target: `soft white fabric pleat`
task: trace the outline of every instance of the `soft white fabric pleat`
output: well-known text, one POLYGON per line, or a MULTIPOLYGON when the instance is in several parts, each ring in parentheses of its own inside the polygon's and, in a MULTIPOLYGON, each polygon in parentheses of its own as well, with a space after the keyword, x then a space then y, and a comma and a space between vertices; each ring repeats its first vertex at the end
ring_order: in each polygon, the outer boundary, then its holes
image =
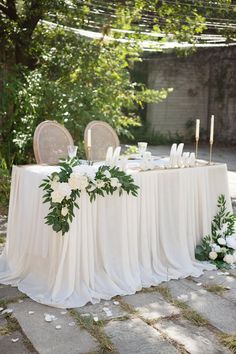
POLYGON ((144 287, 149 287, 171 279, 183 278, 190 275, 199 276, 203 269, 212 269, 211 264, 196 262, 194 255, 194 251, 202 236, 210 232, 212 218, 217 211, 217 198, 221 193, 226 196, 228 210, 232 210, 229 195, 226 165, 217 165, 194 168, 167 170, 157 170, 145 172, 133 172, 134 181, 141 187, 137 198, 125 193, 121 196, 117 194, 103 198, 99 196, 92 204, 85 192, 78 201, 80 209, 75 209, 75 217, 67 234, 63 236, 52 231, 51 227, 45 225, 44 219, 48 211, 48 205, 42 202, 43 191, 39 187, 41 180, 59 167, 37 166, 13 167, 6 247, 0 259, 0 282, 6 284, 17 284, 20 290, 39 302, 58 307, 73 307, 82 306, 88 302, 96 303, 102 299, 109 299, 116 295, 132 294, 144 287))

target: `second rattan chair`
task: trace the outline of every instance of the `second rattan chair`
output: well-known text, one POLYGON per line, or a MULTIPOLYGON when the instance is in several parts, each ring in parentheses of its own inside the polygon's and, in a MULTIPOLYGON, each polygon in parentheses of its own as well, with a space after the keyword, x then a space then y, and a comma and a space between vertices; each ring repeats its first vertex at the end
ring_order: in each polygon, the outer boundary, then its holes
POLYGON ((33 146, 35 157, 37 164, 43 164, 54 165, 58 164, 59 160, 68 156, 68 145, 73 145, 74 143, 72 138, 68 130, 62 125, 55 121, 44 121, 37 126, 34 135, 33 142, 33 146))
POLYGON ((84 139, 87 157, 88 159, 88 151, 87 147, 88 139, 88 131, 91 130, 91 149, 89 158, 94 161, 100 161, 105 160, 107 150, 110 145, 115 148, 120 145, 119 139, 116 133, 112 127, 107 123, 103 121, 95 121, 90 122, 86 127, 84 134, 84 139))

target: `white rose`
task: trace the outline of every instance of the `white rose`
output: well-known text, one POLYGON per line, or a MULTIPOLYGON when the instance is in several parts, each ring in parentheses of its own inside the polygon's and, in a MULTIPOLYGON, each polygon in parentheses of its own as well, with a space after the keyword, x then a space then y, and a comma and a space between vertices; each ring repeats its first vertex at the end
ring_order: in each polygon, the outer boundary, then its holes
POLYGON ((78 175, 75 173, 71 173, 69 180, 68 178, 68 183, 71 189, 74 190, 79 189, 79 184, 80 186, 78 175))
POLYGON ((64 197, 62 198, 69 196, 70 196, 71 192, 71 188, 67 182, 62 182, 60 183, 59 183, 55 191, 56 191, 64 197))
POLYGON ((79 189, 81 190, 85 190, 89 184, 88 177, 84 176, 79 176, 79 189))
POLYGON ((104 171, 104 176, 109 179, 111 176, 110 172, 107 170, 104 171))
POLYGON ((217 253, 213 251, 212 251, 209 253, 209 257, 211 260, 215 260, 217 257, 217 253))
POLYGON ((68 208, 67 207, 63 207, 61 211, 61 215, 64 216, 66 216, 68 213, 68 208))
POLYGON ((84 165, 78 165, 80 166, 76 166, 73 168, 73 172, 82 176, 84 175, 88 177, 89 179, 89 180, 93 181, 95 178, 98 167, 94 166, 84 165))
POLYGON ((50 183, 51 188, 55 191, 58 187, 59 183, 60 182, 52 180, 50 183))
POLYGON ((228 264, 233 264, 234 262, 234 256, 230 254, 228 254, 224 256, 223 261, 227 263, 228 264))
POLYGON ((236 249, 236 235, 232 235, 234 236, 230 236, 226 237, 226 241, 227 247, 234 249, 236 249))
POLYGON ((212 247, 212 251, 216 251, 214 252, 219 253, 221 252, 221 247, 219 245, 215 244, 213 244, 212 247))
POLYGON ((223 238, 221 237, 217 239, 218 244, 222 245, 226 245, 226 240, 223 238))
POLYGON ((95 183, 96 183, 96 187, 99 188, 103 188, 105 186, 105 182, 102 180, 96 180, 95 183))
POLYGON ((120 185, 118 178, 114 177, 110 179, 110 183, 113 188, 118 188, 120 185))
POLYGON ((61 203, 64 198, 63 194, 62 196, 58 191, 53 191, 51 194, 52 202, 55 203, 61 203))

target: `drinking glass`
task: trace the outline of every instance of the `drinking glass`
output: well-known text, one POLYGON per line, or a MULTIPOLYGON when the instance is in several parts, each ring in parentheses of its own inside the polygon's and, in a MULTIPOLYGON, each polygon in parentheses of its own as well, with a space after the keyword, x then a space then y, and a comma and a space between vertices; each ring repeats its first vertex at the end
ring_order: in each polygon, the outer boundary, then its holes
POLYGON ((70 145, 67 147, 68 151, 68 156, 71 158, 76 157, 78 146, 72 145, 70 145))
POLYGON ((138 149, 141 156, 142 158, 145 152, 146 152, 147 146, 147 142, 138 142, 138 149))

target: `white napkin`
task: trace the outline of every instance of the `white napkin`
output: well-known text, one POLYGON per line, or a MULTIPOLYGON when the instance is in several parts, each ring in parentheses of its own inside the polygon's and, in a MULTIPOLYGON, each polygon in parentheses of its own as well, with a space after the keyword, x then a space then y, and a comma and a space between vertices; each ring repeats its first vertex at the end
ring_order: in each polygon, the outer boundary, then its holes
POLYGON ((170 165, 171 167, 175 167, 177 161, 176 161, 177 145, 178 144, 172 144, 172 146, 170 152, 170 165))
POLYGON ((196 154, 192 152, 191 154, 190 152, 189 162, 189 166, 194 167, 195 165, 196 160, 195 155, 196 154))
POLYGON ((184 143, 180 143, 177 148, 176 153, 176 163, 178 167, 181 167, 182 163, 182 156, 184 145, 184 143))
POLYGON ((106 164, 110 165, 112 161, 113 155, 113 147, 111 146, 109 146, 107 150, 106 157, 106 164))

